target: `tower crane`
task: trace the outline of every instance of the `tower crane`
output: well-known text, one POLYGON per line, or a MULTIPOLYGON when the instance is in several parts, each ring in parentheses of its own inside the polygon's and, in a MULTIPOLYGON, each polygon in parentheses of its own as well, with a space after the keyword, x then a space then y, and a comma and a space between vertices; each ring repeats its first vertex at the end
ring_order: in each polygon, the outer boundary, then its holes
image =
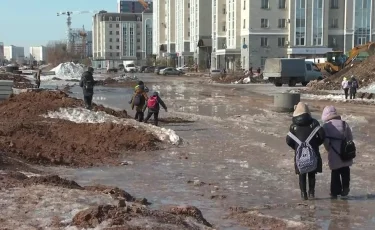
POLYGON ((139 3, 144 7, 144 11, 143 12, 145 12, 147 10, 149 10, 149 6, 147 2, 143 0, 138 0, 139 3))
POLYGON ((67 23, 66 21, 67 27, 67 32, 66 30, 67 38, 67 50, 71 51, 72 47, 73 47, 74 39, 72 34, 72 30, 71 25, 72 24, 71 17, 72 14, 79 14, 90 13, 94 14, 99 12, 97 11, 63 11, 57 13, 57 16, 67 16, 67 23))

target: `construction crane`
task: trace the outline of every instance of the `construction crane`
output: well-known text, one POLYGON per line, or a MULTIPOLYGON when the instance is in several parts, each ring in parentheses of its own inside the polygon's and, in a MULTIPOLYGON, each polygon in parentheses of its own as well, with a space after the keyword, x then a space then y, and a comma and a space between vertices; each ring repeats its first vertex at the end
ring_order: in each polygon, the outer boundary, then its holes
POLYGON ((84 25, 83 25, 82 29, 79 33, 80 36, 82 40, 82 58, 86 58, 87 54, 86 56, 86 42, 87 34, 85 30, 84 25))
POLYGON ((149 7, 148 3, 146 1, 142 0, 138 0, 139 3, 144 7, 144 11, 143 12, 147 11, 145 10, 150 10, 149 7))
POLYGON ((66 21, 67 27, 67 33, 66 31, 67 37, 67 49, 68 51, 72 51, 74 41, 74 37, 72 33, 72 29, 71 26, 72 22, 71 17, 72 14, 79 14, 90 13, 94 14, 99 12, 97 11, 62 11, 64 12, 59 12, 58 11, 57 16, 67 16, 67 23, 66 21))

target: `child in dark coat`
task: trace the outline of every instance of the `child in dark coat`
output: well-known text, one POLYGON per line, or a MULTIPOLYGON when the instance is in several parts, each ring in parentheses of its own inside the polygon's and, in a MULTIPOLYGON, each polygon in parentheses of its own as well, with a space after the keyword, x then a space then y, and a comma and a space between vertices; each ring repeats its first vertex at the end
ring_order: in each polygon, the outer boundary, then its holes
POLYGON ((157 126, 158 124, 158 117, 160 109, 160 105, 163 107, 166 112, 167 112, 167 108, 165 104, 158 94, 158 92, 154 92, 152 96, 149 98, 147 103, 148 113, 146 118, 144 122, 147 123, 147 121, 152 117, 150 116, 154 115, 154 125, 157 126))
MULTIPOLYGON (((309 195, 310 199, 315 197, 315 173, 322 173, 322 161, 319 150, 319 146, 323 144, 325 138, 325 134, 324 130, 320 125, 318 121, 312 118, 309 109, 307 105, 301 102, 299 102, 295 108, 293 115, 292 122, 293 122, 290 127, 290 132, 298 138, 302 142, 306 141, 307 139, 316 127, 321 127, 316 133, 309 143, 317 156, 318 162, 316 170, 310 173, 300 174, 296 164, 296 158, 294 154, 295 170, 299 177, 299 184, 301 192, 301 197, 303 200, 307 200, 309 195), (306 176, 308 176, 309 190, 308 195, 306 189, 306 176)), ((294 150, 297 150, 298 146, 297 142, 288 135, 287 134, 286 140, 287 144, 294 150)))

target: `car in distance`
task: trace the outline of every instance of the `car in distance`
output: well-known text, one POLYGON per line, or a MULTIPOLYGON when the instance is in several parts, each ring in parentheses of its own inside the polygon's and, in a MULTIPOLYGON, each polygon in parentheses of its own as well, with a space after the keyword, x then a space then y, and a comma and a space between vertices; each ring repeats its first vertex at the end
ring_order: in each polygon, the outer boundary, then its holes
POLYGON ((167 68, 167 66, 158 66, 156 67, 155 68, 154 73, 158 74, 159 75, 160 74, 160 70, 167 68))
POLYGON ((171 67, 167 67, 167 68, 160 70, 160 74, 163 75, 180 75, 184 74, 183 72, 178 70, 175 68, 171 67))

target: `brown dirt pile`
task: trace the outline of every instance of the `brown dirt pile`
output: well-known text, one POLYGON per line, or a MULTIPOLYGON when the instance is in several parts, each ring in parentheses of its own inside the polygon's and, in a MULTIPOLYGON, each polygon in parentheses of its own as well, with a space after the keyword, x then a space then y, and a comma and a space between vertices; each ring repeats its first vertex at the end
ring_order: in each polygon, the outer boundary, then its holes
POLYGON ((129 81, 125 80, 125 81, 120 80, 116 80, 112 78, 109 77, 104 80, 97 81, 97 84, 95 85, 98 85, 110 87, 125 87, 134 88, 137 84, 138 81, 129 81))
POLYGON ((20 89, 33 88, 36 86, 32 84, 30 80, 26 79, 26 77, 21 75, 6 73, 0 73, 0 80, 13 80, 13 87, 16 88, 20 89))
MULTIPOLYGON (((50 111, 56 110, 60 108, 81 106, 84 103, 80 100, 71 98, 61 91, 54 92, 50 91, 36 92, 23 93, 7 100, 0 104, 0 113, 2 117, 2 124, 0 127, 0 146, 7 155, 11 157, 15 157, 27 160, 27 162, 51 165, 90 166, 108 163, 113 164, 118 164, 117 160, 119 156, 123 151, 130 150, 140 151, 157 149, 158 138, 144 131, 128 126, 110 123, 94 124, 83 123, 79 124, 64 120, 44 118, 40 116, 50 111)), ((94 110, 99 110, 118 117, 127 117, 126 111, 119 112, 100 106, 94 106, 94 110)))
POLYGON ((375 55, 369 57, 361 63, 354 63, 353 66, 348 66, 342 70, 333 75, 328 77, 320 82, 315 82, 317 81, 311 82, 308 86, 315 90, 337 90, 341 89, 341 83, 344 77, 350 78, 353 74, 359 82, 359 87, 365 87, 375 82, 375 55))
POLYGON ((147 229, 144 227, 139 227, 143 221, 143 223, 148 225, 148 229, 199 229, 198 224, 205 225, 203 226, 211 227, 212 225, 205 220, 200 211, 195 207, 189 206, 182 209, 185 211, 176 211, 176 209, 180 210, 182 208, 176 207, 167 211, 155 210, 150 210, 143 206, 119 202, 119 206, 107 205, 102 205, 84 210, 75 215, 72 222, 76 226, 82 228, 94 228, 104 221, 109 221, 109 226, 114 226, 118 229, 136 229, 147 229), (193 219, 193 221, 188 221, 186 218, 193 219), (138 227, 136 222, 139 222, 138 227))
POLYGON ((159 118, 159 122, 168 124, 171 123, 193 123, 193 121, 186 120, 178 117, 167 117, 165 118, 159 118))

